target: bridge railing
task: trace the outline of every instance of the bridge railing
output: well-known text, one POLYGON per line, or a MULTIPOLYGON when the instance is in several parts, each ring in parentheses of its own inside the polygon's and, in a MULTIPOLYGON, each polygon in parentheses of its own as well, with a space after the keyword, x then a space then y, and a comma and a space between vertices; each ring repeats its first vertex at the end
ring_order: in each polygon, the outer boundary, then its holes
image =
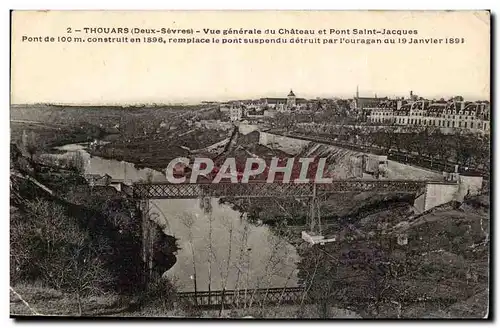
POLYGON ((178 293, 177 295, 180 300, 186 301, 192 305, 195 305, 203 307, 210 306, 221 306, 236 307, 249 306, 253 304, 295 304, 307 299, 307 295, 305 289, 301 287, 287 287, 285 288, 253 289, 231 290, 226 290, 178 293))

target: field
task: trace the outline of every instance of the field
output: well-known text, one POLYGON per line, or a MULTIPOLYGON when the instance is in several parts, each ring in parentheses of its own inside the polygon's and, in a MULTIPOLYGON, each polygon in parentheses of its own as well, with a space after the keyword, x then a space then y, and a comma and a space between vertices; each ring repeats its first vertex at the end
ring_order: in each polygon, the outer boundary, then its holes
POLYGON ((170 118, 173 114, 184 115, 195 112, 202 107, 198 106, 152 106, 148 107, 144 106, 136 107, 106 106, 82 106, 36 105, 12 105, 10 113, 11 120, 27 120, 45 123, 69 125, 85 122, 92 125, 110 128, 117 124, 128 121, 139 120, 159 121, 170 118))
POLYGON ((186 149, 199 149, 222 140, 229 136, 229 132, 208 129, 194 126, 192 121, 196 119, 218 117, 219 114, 210 107, 204 106, 167 106, 145 107, 90 107, 32 105, 28 106, 11 106, 11 138, 13 142, 20 140, 24 130, 29 134, 33 133, 39 148, 46 148, 64 144, 91 141, 95 139, 105 139, 112 142, 104 146, 91 150, 93 155, 131 162, 141 167, 147 167, 163 169, 171 159, 188 154, 186 149))

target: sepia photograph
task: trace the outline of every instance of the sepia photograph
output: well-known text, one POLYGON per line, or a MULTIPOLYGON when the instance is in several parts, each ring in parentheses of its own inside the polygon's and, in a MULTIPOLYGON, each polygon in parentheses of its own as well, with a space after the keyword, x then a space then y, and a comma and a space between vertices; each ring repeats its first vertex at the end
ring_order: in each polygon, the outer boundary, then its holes
POLYGON ((491 15, 489 11, 11 11, 10 118, 10 318, 43 317, 65 318, 288 319, 490 319, 490 199, 492 114, 490 85, 491 63, 491 15))

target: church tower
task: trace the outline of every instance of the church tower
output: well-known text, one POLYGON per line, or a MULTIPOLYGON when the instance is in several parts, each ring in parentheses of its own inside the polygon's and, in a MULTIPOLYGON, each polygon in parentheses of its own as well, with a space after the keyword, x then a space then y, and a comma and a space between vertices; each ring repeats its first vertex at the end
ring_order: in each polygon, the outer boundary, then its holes
POLYGON ((290 90, 290 92, 287 97, 287 106, 288 108, 295 107, 296 105, 296 97, 292 90, 290 90))

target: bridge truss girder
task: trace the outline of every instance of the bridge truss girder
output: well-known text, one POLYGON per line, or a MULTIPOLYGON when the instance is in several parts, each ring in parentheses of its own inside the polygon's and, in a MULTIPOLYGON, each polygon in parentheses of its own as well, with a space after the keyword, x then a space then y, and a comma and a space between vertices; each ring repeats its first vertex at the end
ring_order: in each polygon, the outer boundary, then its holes
POLYGON ((336 193, 363 192, 405 192, 414 193, 424 188, 427 182, 425 181, 401 180, 338 180, 328 184, 314 183, 240 183, 198 183, 194 184, 188 183, 177 184, 163 183, 155 183, 149 184, 138 183, 128 188, 122 188, 132 197, 138 199, 195 199, 205 197, 213 197, 217 198, 226 197, 238 198, 259 197, 272 197, 276 198, 299 197, 307 198, 336 193))

